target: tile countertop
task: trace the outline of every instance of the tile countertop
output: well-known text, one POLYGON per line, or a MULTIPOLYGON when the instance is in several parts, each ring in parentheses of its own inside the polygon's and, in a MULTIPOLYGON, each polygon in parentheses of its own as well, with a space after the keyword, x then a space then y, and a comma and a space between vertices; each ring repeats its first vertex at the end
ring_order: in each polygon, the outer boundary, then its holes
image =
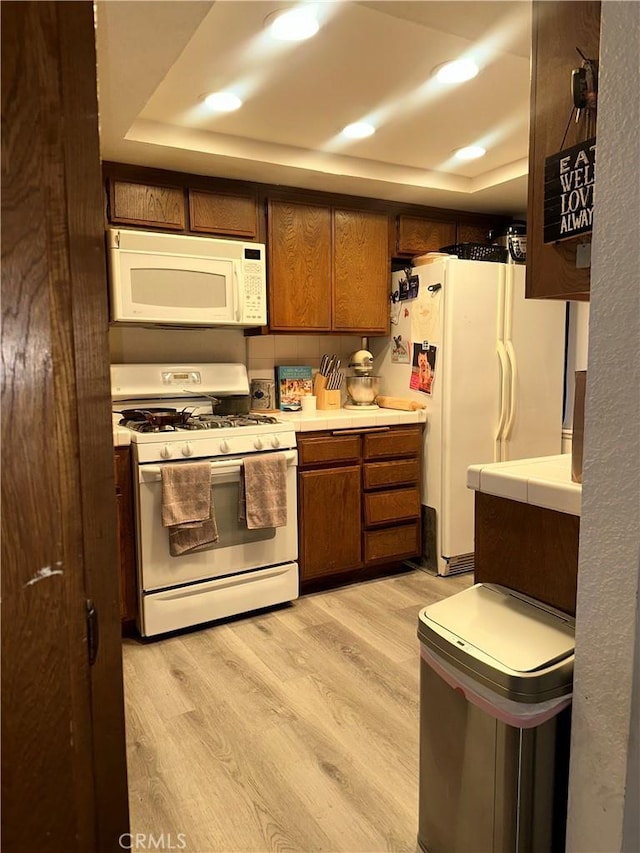
POLYGON ((467 480, 468 487, 477 491, 522 502, 565 513, 580 516, 581 512, 581 485, 571 481, 571 453, 562 455, 516 460, 507 462, 479 464, 468 467, 467 480))
MULTIPOLYGON (((426 423, 426 410, 408 411, 381 408, 358 411, 351 409, 342 408, 338 410, 318 410, 312 413, 294 412, 279 412, 274 415, 283 422, 292 424, 297 432, 318 431, 323 430, 398 425, 420 423, 426 423)), ((113 447, 130 445, 131 432, 124 428, 116 426, 120 416, 114 416, 113 429, 113 447)))
POLYGON ((426 422, 426 410, 407 411, 383 408, 368 409, 360 411, 353 409, 342 408, 335 410, 317 410, 313 412, 280 412, 275 416, 284 422, 293 424, 296 432, 301 432, 353 428, 400 425, 426 422))

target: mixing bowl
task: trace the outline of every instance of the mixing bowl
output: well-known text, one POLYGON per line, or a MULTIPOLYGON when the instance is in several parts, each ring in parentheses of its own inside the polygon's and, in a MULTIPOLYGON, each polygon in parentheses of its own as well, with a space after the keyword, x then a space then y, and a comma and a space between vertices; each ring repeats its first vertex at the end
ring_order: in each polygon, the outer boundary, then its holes
POLYGON ((373 405, 376 397, 378 394, 380 377, 372 375, 359 375, 346 378, 346 386, 348 394, 352 402, 357 405, 373 405))

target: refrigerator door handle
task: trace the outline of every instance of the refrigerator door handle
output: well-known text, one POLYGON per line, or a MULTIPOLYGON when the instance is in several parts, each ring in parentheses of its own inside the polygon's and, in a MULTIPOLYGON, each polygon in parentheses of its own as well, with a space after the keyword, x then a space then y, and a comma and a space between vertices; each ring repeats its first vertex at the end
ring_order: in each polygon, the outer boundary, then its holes
POLYGON ((509 440, 515 419, 516 401, 517 371, 517 364, 515 352, 512 341, 510 339, 506 341, 506 352, 510 366, 510 386, 509 415, 504 430, 504 439, 509 440))
MULTIPOLYGON (((509 380, 508 355, 504 344, 502 340, 497 340, 497 353, 500 364, 501 378, 501 399, 500 414, 496 436, 496 444, 499 444, 503 439, 508 410, 508 404, 507 400, 509 387, 509 380)), ((500 459, 495 461, 501 461, 500 459)))

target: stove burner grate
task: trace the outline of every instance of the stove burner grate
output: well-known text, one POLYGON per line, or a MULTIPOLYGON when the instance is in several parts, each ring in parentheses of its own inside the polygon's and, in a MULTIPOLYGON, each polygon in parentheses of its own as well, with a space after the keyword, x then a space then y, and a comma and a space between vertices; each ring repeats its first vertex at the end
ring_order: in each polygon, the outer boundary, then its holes
POLYGON ((143 421, 127 419, 122 419, 118 425, 128 428, 137 432, 148 433, 173 432, 178 431, 178 426, 168 424, 162 425, 155 425, 147 420, 143 421))
POLYGON ((184 423, 178 423, 174 425, 157 425, 145 420, 122 419, 119 424, 137 432, 148 433, 212 430, 216 429, 249 427, 259 425, 276 424, 280 422, 273 416, 254 414, 235 414, 223 415, 202 414, 189 417, 184 423))

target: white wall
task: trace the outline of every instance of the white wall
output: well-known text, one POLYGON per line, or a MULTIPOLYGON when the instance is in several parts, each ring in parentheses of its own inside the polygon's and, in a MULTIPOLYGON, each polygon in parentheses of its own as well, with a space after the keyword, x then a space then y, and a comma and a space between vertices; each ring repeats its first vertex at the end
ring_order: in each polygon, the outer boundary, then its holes
POLYGON ((600 100, 598 130, 588 378, 586 402, 583 489, 578 582, 576 647, 567 847, 571 853, 607 853, 640 850, 638 818, 638 626, 638 589, 640 542, 640 216, 640 116, 638 50, 640 39, 640 4, 633 2, 606 2, 602 4, 600 100))

